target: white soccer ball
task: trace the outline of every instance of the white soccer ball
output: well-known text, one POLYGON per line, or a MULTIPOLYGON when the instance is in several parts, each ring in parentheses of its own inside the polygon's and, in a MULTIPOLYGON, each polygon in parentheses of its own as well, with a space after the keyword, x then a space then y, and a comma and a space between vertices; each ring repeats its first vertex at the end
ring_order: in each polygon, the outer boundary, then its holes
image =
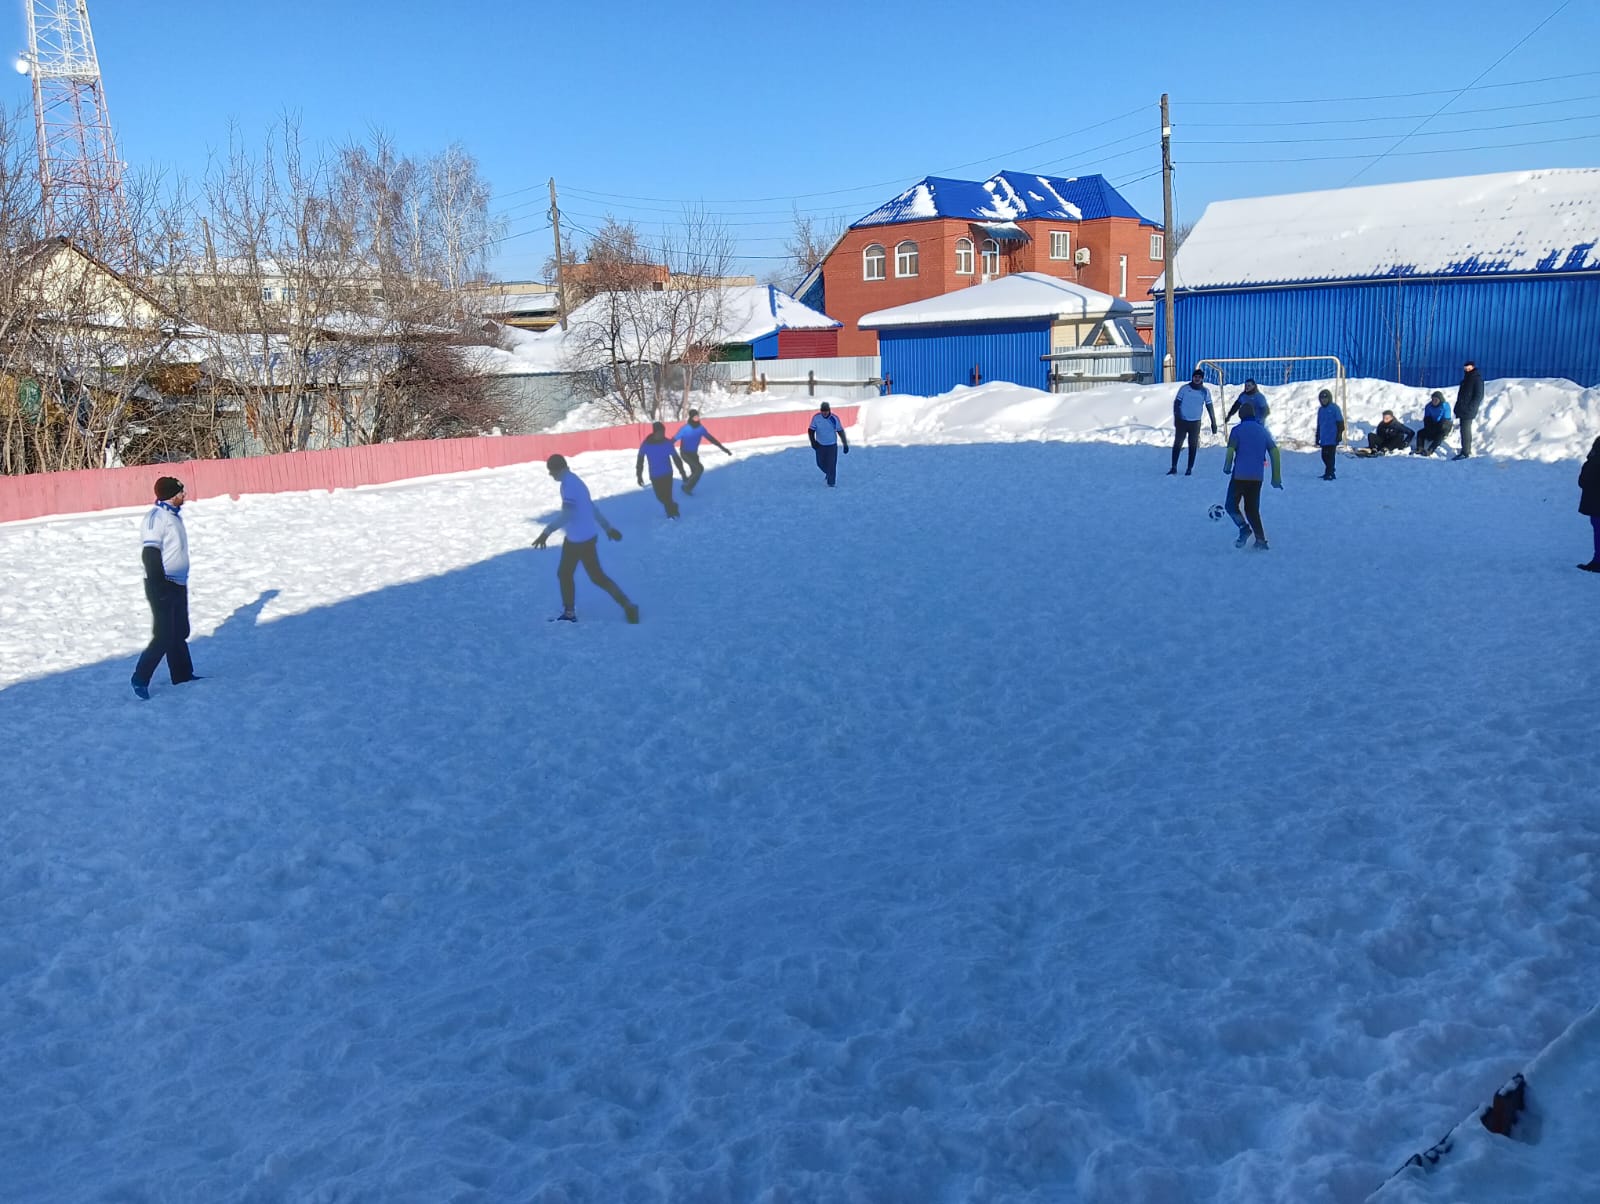
POLYGON ((1220 503, 1216 503, 1209 508, 1208 514, 1211 520, 1215 521, 1219 521, 1224 517, 1225 511, 1225 507, 1220 503))

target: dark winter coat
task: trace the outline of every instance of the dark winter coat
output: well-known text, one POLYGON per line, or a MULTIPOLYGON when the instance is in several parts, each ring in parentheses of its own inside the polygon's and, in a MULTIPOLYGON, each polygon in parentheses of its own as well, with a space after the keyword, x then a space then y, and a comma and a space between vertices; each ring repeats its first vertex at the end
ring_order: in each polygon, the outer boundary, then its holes
POLYGON ((1585 461, 1580 471, 1579 484, 1581 491, 1579 513, 1586 516, 1600 516, 1600 454, 1591 454, 1585 461))
POLYGON ((1410 447, 1414 432, 1398 421, 1385 423, 1381 421, 1368 436, 1368 447, 1376 451, 1402 451, 1410 447))
POLYGON ((1477 416, 1484 397, 1484 382, 1480 371, 1475 368, 1465 372, 1458 389, 1455 407, 1455 417, 1463 421, 1473 421, 1477 416))

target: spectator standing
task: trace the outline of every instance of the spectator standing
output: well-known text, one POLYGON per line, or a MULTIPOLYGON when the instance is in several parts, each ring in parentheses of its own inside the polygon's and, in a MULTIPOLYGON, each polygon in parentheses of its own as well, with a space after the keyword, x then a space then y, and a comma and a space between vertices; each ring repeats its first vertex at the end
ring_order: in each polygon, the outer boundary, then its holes
POLYGON ((152 638, 137 662, 131 681, 133 691, 140 700, 149 700, 149 683, 164 658, 173 686, 197 679, 187 642, 190 631, 187 585, 190 566, 186 529, 181 514, 186 498, 185 486, 179 479, 163 476, 154 485, 155 504, 141 523, 142 561, 145 570, 144 591, 152 616, 152 638))
POLYGON ((687 423, 674 435, 673 442, 681 446, 681 456, 689 471, 683 486, 683 493, 691 495, 703 475, 704 469, 699 457, 698 448, 702 440, 708 441, 732 457, 732 451, 717 440, 701 422, 698 409, 689 409, 687 423))
POLYGON ((841 448, 846 455, 850 449, 840 420, 831 411, 830 403, 822 402, 818 413, 812 419, 808 428, 808 437, 814 452, 818 469, 823 472, 828 487, 835 487, 838 455, 841 448))
POLYGON ((1580 497, 1579 512, 1589 517, 1593 529, 1594 553, 1590 561, 1576 566, 1585 571, 1600 573, 1600 438, 1596 438, 1579 474, 1580 497))
POLYGON ((1464 364, 1463 377, 1458 387, 1455 408, 1455 418, 1459 424, 1461 439, 1461 449, 1453 458, 1457 460, 1471 458, 1471 428, 1479 413, 1484 396, 1484 384, 1481 374, 1473 361, 1469 360, 1464 364))
POLYGON ((1217 435, 1218 426, 1211 398, 1205 386, 1203 370, 1196 369, 1189 383, 1179 388, 1175 398, 1173 414, 1175 431, 1169 475, 1176 475, 1180 451, 1187 439, 1188 446, 1186 475, 1192 475, 1200 437, 1200 423, 1202 411, 1209 416, 1212 434, 1217 435))
POLYGON ((667 439, 663 422, 655 421, 651 432, 641 444, 636 461, 636 480, 642 488, 644 470, 648 460, 652 489, 670 519, 679 517, 680 510, 673 496, 673 467, 686 478, 687 472, 672 440, 667 439))
POLYGON ((1319 405, 1316 424, 1316 436, 1325 469, 1323 480, 1336 480, 1335 464, 1337 449, 1343 438, 1345 427, 1342 411, 1334 401, 1332 391, 1323 388, 1319 393, 1319 405))

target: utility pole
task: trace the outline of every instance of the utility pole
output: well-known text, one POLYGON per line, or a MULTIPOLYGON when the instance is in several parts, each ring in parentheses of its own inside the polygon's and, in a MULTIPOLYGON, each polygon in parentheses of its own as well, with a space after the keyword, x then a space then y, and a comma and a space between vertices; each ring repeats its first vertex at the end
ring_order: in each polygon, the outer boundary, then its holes
POLYGON ((549 214, 554 233, 554 249, 555 253, 559 322, 563 332, 568 329, 566 297, 564 283, 564 265, 560 226, 560 217, 555 180, 552 176, 549 180, 550 204, 549 214))
POLYGON ((1163 93, 1160 101, 1164 222, 1163 245, 1164 279, 1164 337, 1165 353, 1163 361, 1164 380, 1168 383, 1175 381, 1175 337, 1173 269, 1173 216, 1171 151, 1170 144, 1171 130, 1168 106, 1168 94, 1163 93))

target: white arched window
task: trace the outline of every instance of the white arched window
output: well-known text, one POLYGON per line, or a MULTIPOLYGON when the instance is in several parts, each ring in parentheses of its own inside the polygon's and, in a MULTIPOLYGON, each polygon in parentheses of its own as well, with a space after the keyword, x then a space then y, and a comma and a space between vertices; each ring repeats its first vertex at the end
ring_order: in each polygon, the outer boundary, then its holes
POLYGON ((863 255, 863 279, 869 281, 886 279, 886 255, 885 248, 878 244, 872 244, 865 248, 863 255))
POLYGON ((988 238, 983 241, 982 248, 982 271, 985 276, 998 276, 1000 271, 999 243, 994 239, 988 238))
POLYGON ((970 275, 974 273, 974 245, 971 239, 962 237, 957 240, 955 250, 955 271, 957 275, 970 275))
POLYGON ((919 262, 918 247, 916 242, 907 240, 898 244, 896 248, 896 271, 897 277, 914 277, 918 275, 919 262))

